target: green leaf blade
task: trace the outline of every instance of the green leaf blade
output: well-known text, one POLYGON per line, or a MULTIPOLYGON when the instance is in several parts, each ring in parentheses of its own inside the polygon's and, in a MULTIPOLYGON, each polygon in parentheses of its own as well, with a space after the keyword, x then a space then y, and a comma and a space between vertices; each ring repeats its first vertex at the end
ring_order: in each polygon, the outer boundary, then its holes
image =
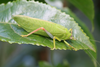
MULTIPOLYGON (((43 46, 47 46, 52 49, 53 47, 53 42, 51 38, 44 37, 39 35, 32 34, 31 36, 27 37, 21 37, 20 35, 24 34, 28 34, 28 32, 27 32, 17 25, 17 23, 12 19, 12 15, 19 15, 17 14, 29 16, 35 18, 41 19, 53 22, 61 25, 67 28, 68 29, 72 28, 73 30, 73 36, 74 36, 76 40, 75 41, 71 40, 70 40, 67 42, 78 50, 83 49, 85 49, 83 50, 89 49, 95 52, 96 52, 96 49, 95 48, 89 40, 89 39, 86 35, 74 20, 73 18, 72 18, 68 15, 64 13, 63 13, 55 8, 52 7, 48 5, 32 1, 14 1, 16 2, 8 3, 7 5, 3 5, 5 6, 5 10, 0 12, 1 16, 2 14, 6 14, 2 16, 4 18, 0 18, 0 36, 1 36, 5 38, 4 39, 2 38, 0 38, 0 40, 4 40, 9 42, 12 43, 27 44, 31 44, 41 46, 39 45, 43 46), (3 36, 5 35, 3 34, 6 34, 9 39, 5 39, 7 38, 3 36), (4 31, 5 29, 6 31, 2 33, 1 29, 3 29, 4 27, 4 31), (6 7, 10 5, 12 5, 11 7, 7 8, 6 7), (6 32, 12 34, 7 35, 6 32), (4 12, 8 11, 7 12, 7 13, 4 12), (3 28, 1 28, 2 26, 3 28), (12 12, 9 12, 10 11, 12 12), (8 26, 5 26, 6 25, 8 26), (9 28, 6 28, 7 27, 9 28)), ((73 49, 68 46, 63 43, 65 42, 60 42, 56 41, 56 49, 64 49, 64 50, 68 49, 72 50, 73 49)), ((0 8, 1 11, 3 9, 1 8, 0 8)))

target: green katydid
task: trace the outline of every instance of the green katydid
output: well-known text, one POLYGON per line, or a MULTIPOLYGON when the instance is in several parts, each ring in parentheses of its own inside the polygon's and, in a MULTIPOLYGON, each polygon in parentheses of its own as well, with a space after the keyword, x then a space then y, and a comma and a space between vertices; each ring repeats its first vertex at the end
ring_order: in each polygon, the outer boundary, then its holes
POLYGON ((34 33, 37 34, 44 36, 49 37, 53 39, 54 48, 52 49, 55 49, 56 48, 55 43, 55 39, 57 39, 59 41, 63 40, 65 44, 69 46, 75 50, 77 50, 67 42, 64 40, 73 39, 74 41, 74 37, 72 37, 72 29, 69 29, 69 30, 66 28, 58 24, 48 21, 35 18, 27 17, 29 16, 20 15, 16 15, 14 16, 13 17, 13 18, 18 24, 19 25, 28 32, 30 33, 26 35, 21 35, 22 37, 26 37, 34 33))

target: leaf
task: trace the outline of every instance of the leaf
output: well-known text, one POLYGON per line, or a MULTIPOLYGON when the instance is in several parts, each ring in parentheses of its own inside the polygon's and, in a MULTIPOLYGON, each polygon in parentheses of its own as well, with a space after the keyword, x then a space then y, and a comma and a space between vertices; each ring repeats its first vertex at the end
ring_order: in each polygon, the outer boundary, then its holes
POLYGON ((67 0, 71 3, 81 11, 87 16, 92 23, 92 31, 94 28, 94 20, 93 22, 94 18, 94 5, 92 0, 67 0))
POLYGON ((39 67, 53 67, 53 66, 49 64, 49 63, 44 61, 40 61, 39 63, 39 67))
MULTIPOLYGON (((67 15, 68 14, 72 17, 73 17, 75 21, 79 24, 79 27, 80 25, 83 30, 87 35, 88 37, 89 35, 89 38, 91 42, 91 44, 92 42, 94 46, 96 49, 96 45, 94 41, 91 41, 95 39, 93 37, 86 25, 80 20, 78 18, 71 10, 67 8, 63 8, 62 10, 64 13, 65 11, 67 15)), ((85 51, 91 58, 95 66, 96 67, 97 67, 96 61, 97 55, 98 54, 90 50, 85 50, 85 51)))
POLYGON ((60 64, 60 63, 55 67, 70 67, 69 63, 67 62, 69 61, 63 60, 63 64, 60 64))
MULTIPOLYGON (((72 46, 78 50, 81 49, 85 49, 83 50, 89 49, 95 52, 96 52, 96 50, 92 43, 89 40, 89 39, 83 31, 74 20, 75 19, 71 18, 68 14, 63 13, 55 8, 45 4, 37 2, 31 1, 22 1, 18 0, 11 3, 10 1, 8 4, 5 5, 3 4, 0 5, 0 40, 2 41, 6 41, 10 43, 27 44, 29 44, 41 46, 46 46, 50 48, 53 48, 53 42, 51 38, 49 38, 38 35, 33 34, 28 37, 21 37, 20 35, 24 34, 28 34, 28 32, 27 32, 22 28, 18 26, 16 22, 12 19, 12 15, 16 15, 21 14, 19 15, 24 15, 36 18, 45 20, 53 22, 61 25, 69 29, 72 28, 73 32, 73 35, 76 40, 67 40, 68 43, 72 46)), ((64 50, 68 49, 72 50, 73 49, 66 45, 65 44, 64 42, 60 42, 56 41, 56 49, 64 49, 64 50)))

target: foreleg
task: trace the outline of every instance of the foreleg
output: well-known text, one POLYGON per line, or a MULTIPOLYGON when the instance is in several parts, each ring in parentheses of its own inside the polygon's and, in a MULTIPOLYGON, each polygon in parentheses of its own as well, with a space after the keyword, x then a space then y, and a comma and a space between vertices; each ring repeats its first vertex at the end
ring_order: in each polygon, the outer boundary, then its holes
MULTIPOLYGON (((75 40, 73 36, 71 35, 70 39, 75 40)), ((70 31, 68 32, 71 32, 72 35, 72 28, 68 30, 70 31)))

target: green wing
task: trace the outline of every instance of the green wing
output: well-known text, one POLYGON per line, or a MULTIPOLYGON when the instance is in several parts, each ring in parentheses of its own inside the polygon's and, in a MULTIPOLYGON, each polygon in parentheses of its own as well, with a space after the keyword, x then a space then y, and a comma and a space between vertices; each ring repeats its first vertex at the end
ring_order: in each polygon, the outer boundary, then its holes
MULTIPOLYGON (((39 19, 35 18, 32 18, 27 16, 19 15, 15 15, 13 18, 18 24, 28 32, 31 32, 37 29, 38 28, 43 27, 54 36, 56 36, 60 38, 65 34, 66 34, 66 29, 68 29, 58 24, 51 22, 39 19)), ((49 37, 46 32, 42 31, 44 30, 40 30, 34 33, 37 34, 49 37)))

